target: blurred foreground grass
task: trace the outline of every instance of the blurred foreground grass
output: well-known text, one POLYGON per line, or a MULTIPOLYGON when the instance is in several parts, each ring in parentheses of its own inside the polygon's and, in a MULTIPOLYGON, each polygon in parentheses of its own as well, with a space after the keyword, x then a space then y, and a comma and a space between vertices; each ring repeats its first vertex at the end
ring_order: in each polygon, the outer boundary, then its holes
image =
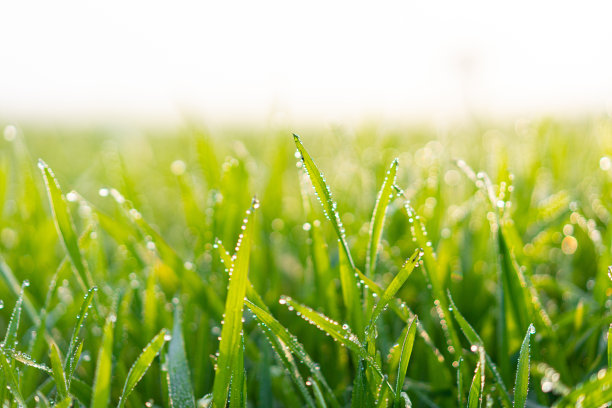
POLYGON ((107 131, 76 132, 7 127, 0 143, 0 300, 0 326, 7 334, 1 348, 0 398, 6 405, 46 406, 54 401, 65 406, 188 406, 212 404, 238 406, 404 406, 410 400, 414 406, 523 406, 527 384, 518 377, 529 375, 527 406, 606 406, 612 399, 612 372, 605 371, 612 358, 607 341, 612 293, 608 270, 611 252, 612 123, 605 118, 581 122, 537 121, 498 127, 476 126, 451 130, 359 128, 298 129, 307 152, 298 152, 290 131, 230 130, 209 133, 195 126, 164 134, 153 132, 123 137, 107 131), (23 288, 23 312, 10 315, 23 288), (240 234, 242 241, 237 255, 233 251, 240 234), (83 311, 90 310, 79 332, 83 311), (65 197, 55 187, 54 174, 65 197))

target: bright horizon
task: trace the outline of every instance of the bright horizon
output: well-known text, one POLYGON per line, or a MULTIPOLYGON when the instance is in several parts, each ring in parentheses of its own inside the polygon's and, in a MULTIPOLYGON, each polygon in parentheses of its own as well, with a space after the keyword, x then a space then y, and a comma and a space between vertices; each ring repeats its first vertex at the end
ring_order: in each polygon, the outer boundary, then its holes
POLYGON ((0 8, 4 19, 0 27, 0 118, 4 120, 38 120, 126 119, 179 123, 186 113, 209 121, 289 119, 349 120, 362 117, 429 120, 468 117, 472 115, 511 117, 528 114, 574 115, 609 112, 612 105, 612 25, 608 21, 612 11, 612 3, 601 1, 574 3, 518 1, 502 5, 480 0, 457 2, 380 2, 374 3, 318 1, 303 3, 269 0, 258 2, 202 2, 182 1, 167 3, 65 0, 56 2, 31 1, 5 2, 0 8))

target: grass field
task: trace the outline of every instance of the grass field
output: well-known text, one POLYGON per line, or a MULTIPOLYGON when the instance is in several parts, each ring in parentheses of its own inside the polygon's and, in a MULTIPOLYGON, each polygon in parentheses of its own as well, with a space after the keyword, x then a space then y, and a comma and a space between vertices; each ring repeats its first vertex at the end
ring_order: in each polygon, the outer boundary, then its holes
POLYGON ((85 131, 6 127, 0 143, 0 336, 0 398, 4 406, 233 407, 470 407, 609 406, 612 399, 612 345, 608 341, 612 289, 607 267, 612 264, 612 121, 604 117, 575 122, 544 120, 498 126, 479 124, 448 129, 363 127, 254 130, 245 127, 208 132, 195 125, 171 132, 145 132, 123 137, 103 128, 85 131))

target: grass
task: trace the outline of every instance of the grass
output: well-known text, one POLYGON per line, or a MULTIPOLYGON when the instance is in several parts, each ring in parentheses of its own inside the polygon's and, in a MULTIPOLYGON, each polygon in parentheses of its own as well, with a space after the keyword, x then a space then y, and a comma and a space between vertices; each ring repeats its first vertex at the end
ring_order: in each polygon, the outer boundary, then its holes
POLYGON ((0 143, 0 329, 5 331, 0 348, 0 398, 4 406, 107 407, 286 407, 477 407, 610 406, 612 400, 611 283, 612 122, 604 117, 579 122, 544 120, 502 126, 475 124, 450 130, 409 128, 304 129, 299 137, 284 130, 222 129, 210 134, 194 124, 169 134, 154 132, 123 138, 103 129, 83 134, 68 129, 56 134, 44 129, 7 127, 0 143))

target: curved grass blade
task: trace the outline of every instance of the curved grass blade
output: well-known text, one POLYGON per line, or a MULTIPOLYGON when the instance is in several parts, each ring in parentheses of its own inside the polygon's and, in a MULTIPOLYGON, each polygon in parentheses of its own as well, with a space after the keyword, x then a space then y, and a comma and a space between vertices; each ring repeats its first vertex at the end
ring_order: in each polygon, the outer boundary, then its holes
POLYGON ((395 394, 394 407, 398 408, 400 405, 400 399, 408 365, 412 351, 416 335, 417 321, 416 316, 404 330, 405 334, 404 333, 398 370, 397 379, 395 390, 395 394))
POLYGON ((351 255, 345 235, 345 231, 336 208, 336 204, 333 200, 331 193, 323 175, 318 168, 304 147, 298 135, 293 134, 294 140, 304 167, 308 175, 315 190, 316 195, 322 205, 325 216, 330 220, 335 231, 340 241, 341 246, 345 253, 351 267, 354 271, 356 268, 351 255))
POLYGON ((11 366, 11 364, 6 360, 6 355, 3 350, 0 354, 0 364, 4 372, 4 376, 8 390, 13 394, 14 400, 24 407, 27 405, 20 391, 18 380, 15 376, 15 370, 11 366))
POLYGON ((180 306, 177 304, 174 315, 174 326, 172 332, 172 338, 170 341, 168 351, 168 373, 169 395, 170 405, 173 407, 195 408, 195 400, 191 386, 191 379, 185 351, 182 330, 182 312, 180 306))
POLYGON ((43 175, 56 227, 70 259, 72 264, 76 271, 78 280, 83 290, 87 290, 87 286, 92 287, 93 283, 88 268, 79 248, 78 241, 78 237, 69 208, 63 196, 58 182, 49 166, 44 161, 39 160, 38 165, 43 175))
POLYGON ((366 265, 365 272, 366 276, 372 276, 374 272, 384 224, 387 208, 392 198, 393 186, 395 182, 398 164, 398 159, 394 159, 389 169, 386 174, 383 184, 378 194, 375 205, 370 224, 368 245, 366 255, 366 265))
POLYGON ((166 329, 162 329, 149 343, 143 350, 128 372, 126 380, 117 407, 120 408, 126 404, 128 396, 132 392, 134 388, 144 375, 149 367, 168 339, 168 334, 166 329))
MULTIPOLYGON (((275 348, 280 357, 284 358, 280 351, 284 351, 285 346, 306 365, 315 379, 323 386, 329 397, 329 400, 333 407, 338 407, 339 405, 335 398, 333 393, 321 371, 319 366, 315 363, 295 336, 293 335, 267 311, 259 307, 249 300, 244 302, 257 319, 260 326, 265 333, 269 332, 284 347, 275 348)), ((296 383, 299 389, 303 383, 298 370, 297 375, 299 376, 297 380, 300 384, 296 383)), ((267 339, 271 340, 270 335, 267 339)), ((306 390, 306 394, 309 395, 306 390)))
POLYGON ((528 391, 529 375, 530 349, 530 336, 535 333, 535 328, 532 323, 528 329, 522 344, 519 355, 519 359, 517 367, 514 395, 514 408, 524 408, 526 403, 528 391))
POLYGON ((484 344, 481 338, 465 319, 456 306, 449 291, 447 291, 450 307, 455 318, 465 336, 473 347, 482 348, 486 361, 486 366, 491 372, 496 382, 499 386, 501 390, 500 394, 502 398, 503 406, 508 408, 512 406, 508 392, 502 378, 492 360, 484 348, 484 344))
POLYGON ((25 287, 29 286, 29 281, 24 281, 21 286, 20 293, 12 312, 7 329, 5 336, 4 342, 0 346, 0 348, 7 348, 12 349, 16 345, 17 339, 17 331, 19 326, 20 320, 25 287))
POLYGON ((417 248, 413 254, 404 264, 380 297, 378 302, 372 311, 369 326, 370 328, 374 327, 378 318, 390 301, 394 298, 396 294, 403 285, 417 265, 422 252, 421 248, 417 248))
POLYGON ((99 350, 93 387, 90 408, 107 408, 110 397, 111 376, 112 368, 113 333, 113 324, 115 320, 115 315, 110 315, 107 319, 104 327, 103 334, 102 343, 99 350))
POLYGON ((52 370, 52 374, 56 385, 56 388, 60 398, 65 399, 68 395, 68 385, 66 379, 66 375, 64 371, 58 347, 53 341, 50 345, 50 358, 52 370))
POLYGON ((97 291, 97 287, 94 286, 88 290, 77 316, 77 321, 70 341, 65 364, 66 378, 68 386, 66 387, 70 388, 70 382, 78 361, 77 354, 79 346, 78 345, 80 340, 79 335, 82 327, 86 318, 93 299, 93 294, 97 291))
POLYGON ((591 377, 589 380, 577 386, 568 394, 552 405, 553 408, 578 407, 576 406, 589 407, 600 407, 605 406, 612 401, 612 371, 608 370, 602 369, 591 377))
POLYGON ((214 405, 224 408, 227 403, 231 377, 236 358, 235 350, 239 347, 242 329, 242 323, 244 299, 248 282, 248 274, 252 231, 254 223, 253 219, 254 212, 259 206, 258 200, 253 199, 251 207, 247 212, 247 216, 244 220, 243 231, 237 245, 236 257, 233 268, 230 273, 230 279, 225 308, 225 318, 221 333, 221 340, 219 346, 219 353, 213 388, 214 405))
POLYGON ((289 297, 282 296, 280 302, 286 304, 298 313, 303 319, 312 324, 329 335, 335 340, 339 342, 354 353, 360 359, 365 361, 374 368, 374 370, 383 381, 383 385, 387 387, 393 392, 391 387, 386 379, 374 357, 368 353, 368 352, 360 342, 359 338, 353 333, 347 324, 341 325, 328 317, 321 314, 304 305, 299 304, 289 297))

